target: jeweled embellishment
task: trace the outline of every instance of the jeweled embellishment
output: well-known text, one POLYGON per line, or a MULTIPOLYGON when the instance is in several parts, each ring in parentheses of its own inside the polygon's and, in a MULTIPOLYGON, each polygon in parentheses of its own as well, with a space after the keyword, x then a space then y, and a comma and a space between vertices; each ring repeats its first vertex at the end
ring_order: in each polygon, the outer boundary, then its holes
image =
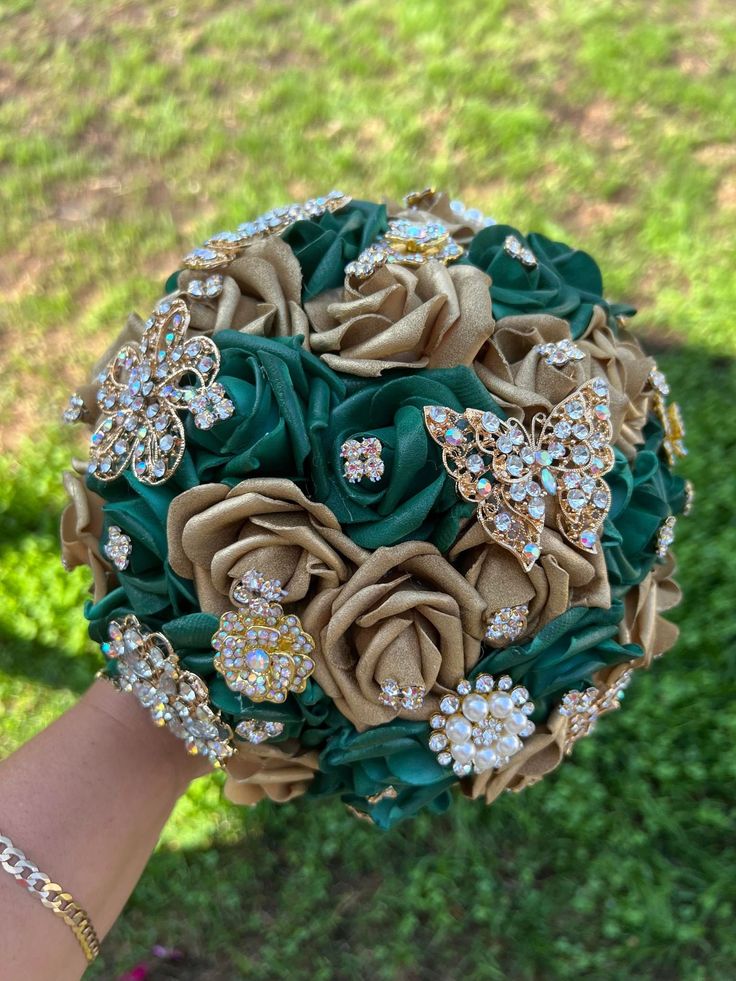
POLYGON ((251 571, 233 584, 230 595, 239 610, 226 612, 220 619, 219 627, 212 639, 212 646, 218 652, 213 663, 229 688, 248 697, 254 702, 284 703, 289 693, 302 694, 315 667, 313 657, 315 646, 313 638, 304 632, 297 615, 286 615, 276 600, 285 595, 278 580, 267 580, 257 571, 251 571))
POLYGON ((84 401, 77 392, 70 394, 67 405, 62 414, 62 421, 67 424, 72 424, 78 422, 87 414, 87 410, 84 401))
POLYGON ((523 740, 535 732, 535 726, 529 717, 535 709, 528 692, 523 686, 514 686, 510 676, 501 676, 497 681, 489 674, 482 674, 476 679, 474 687, 467 679, 457 685, 457 693, 444 696, 440 702, 440 712, 431 717, 430 726, 433 731, 429 739, 429 748, 437 754, 438 764, 445 766, 452 765, 453 772, 459 777, 501 769, 523 748, 523 740))
POLYGON ((560 714, 568 719, 565 736, 564 752, 569 755, 578 739, 588 736, 593 732, 600 717, 620 707, 624 692, 633 677, 633 669, 627 668, 608 686, 602 690, 591 686, 583 691, 572 691, 565 694, 562 699, 558 710, 560 714))
POLYGON ((326 213, 336 211, 344 207, 350 202, 351 198, 338 190, 332 190, 326 195, 310 199, 303 203, 293 203, 272 209, 260 215, 253 220, 240 224, 235 231, 226 231, 215 234, 200 247, 189 253, 182 261, 185 267, 206 270, 228 265, 253 242, 274 235, 280 234, 297 221, 317 218, 326 213))
POLYGON ((692 514, 695 501, 695 488, 691 480, 686 480, 685 484, 684 493, 685 496, 683 508, 683 514, 686 518, 692 514))
POLYGON ((452 239, 446 227, 440 221, 423 221, 402 218, 391 220, 384 236, 361 253, 358 258, 346 266, 345 273, 346 277, 354 276, 359 279, 366 278, 383 265, 388 264, 397 264, 418 267, 430 260, 436 260, 447 264, 461 257, 464 251, 462 247, 452 239))
POLYGON ((579 348, 569 339, 565 338, 558 342, 553 342, 537 345, 536 350, 544 359, 547 365, 554 367, 563 367, 571 362, 584 360, 586 356, 584 352, 579 348))
POLYGON ((263 720, 249 718, 243 720, 237 724, 235 731, 236 735, 254 745, 259 744, 271 738, 281 735, 284 729, 283 723, 277 721, 263 720))
POLYGON ((220 274, 214 274, 209 276, 204 280, 196 279, 190 280, 184 288, 184 292, 189 296, 197 300, 213 299, 217 298, 222 292, 224 283, 224 277, 220 274))
POLYGON ((528 606, 524 604, 519 606, 503 608, 493 614, 488 624, 485 634, 485 641, 493 646, 502 647, 512 643, 525 633, 527 626, 528 606))
POLYGON ((119 571, 125 570, 128 566, 130 557, 132 550, 132 543, 131 538, 127 535, 116 525, 111 525, 108 529, 107 540, 104 546, 104 552, 107 557, 119 571))
POLYGON ((666 398, 670 393, 670 387, 663 372, 655 367, 650 373, 649 381, 654 391, 653 400, 653 409, 661 424, 664 432, 662 446, 669 465, 674 466, 678 459, 685 457, 688 452, 684 442, 686 431, 680 408, 676 402, 668 403, 666 398))
POLYGON ((383 447, 380 441, 375 437, 366 437, 361 440, 349 439, 342 444, 340 452, 341 457, 344 461, 344 477, 350 483, 358 483, 365 477, 372 482, 378 482, 382 478, 385 468, 381 455, 383 447))
POLYGON ((395 679, 386 679, 381 682, 381 690, 379 694, 379 702, 385 706, 395 710, 416 711, 422 707, 426 696, 426 688, 422 685, 400 685, 395 679))
POLYGON ((467 408, 462 414, 443 406, 425 406, 425 424, 432 438, 442 447, 443 463, 463 498, 478 505, 477 516, 489 538, 511 551, 528 572, 541 555, 541 540, 546 511, 546 498, 553 497, 557 505, 557 523, 563 535, 574 545, 593 554, 599 550, 598 532, 610 509, 611 493, 602 477, 614 467, 608 383, 602 378, 595 378, 582 385, 547 415, 534 416, 531 434, 518 421, 502 419, 494 413, 467 408))
POLYGON ((669 516, 662 525, 657 534, 656 544, 655 548, 656 554, 659 559, 665 559, 669 551, 675 540, 675 534, 676 518, 673 516, 669 516))
POLYGON ((209 706, 209 693, 206 685, 197 675, 179 668, 179 660, 166 637, 159 633, 148 632, 131 614, 120 621, 111 621, 108 627, 109 640, 102 645, 103 654, 116 662, 118 674, 110 680, 120 690, 133 693, 140 703, 149 710, 155 725, 169 729, 174 735, 183 740, 189 753, 206 757, 213 766, 219 767, 233 754, 232 731, 209 706))
POLYGON ((516 236, 508 235, 504 240, 503 245, 503 249, 506 254, 520 262, 524 266, 531 269, 537 267, 537 259, 533 252, 520 241, 516 236))
POLYGON ((144 484, 155 485, 167 481, 179 466, 185 450, 184 428, 177 413, 190 410, 197 428, 205 428, 234 414, 234 407, 221 385, 213 383, 219 369, 220 355, 215 343, 207 337, 185 338, 190 316, 186 301, 176 298, 150 319, 139 343, 129 343, 122 348, 98 379, 97 404, 104 418, 92 435, 88 473, 103 481, 115 480, 131 463, 134 475, 144 484), (187 384, 191 378, 196 385, 187 384))

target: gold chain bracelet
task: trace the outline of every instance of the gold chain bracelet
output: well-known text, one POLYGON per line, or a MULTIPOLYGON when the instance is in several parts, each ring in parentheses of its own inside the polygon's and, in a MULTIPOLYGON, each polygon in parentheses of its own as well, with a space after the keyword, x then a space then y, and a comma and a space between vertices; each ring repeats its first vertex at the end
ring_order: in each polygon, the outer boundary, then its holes
POLYGON ((14 846, 10 839, 0 834, 0 866, 17 880, 24 884, 32 894, 36 896, 44 906, 50 909, 70 927, 89 963, 98 956, 100 949, 99 939, 86 911, 77 904, 69 893, 63 892, 62 887, 53 881, 34 864, 28 860, 23 852, 14 846))

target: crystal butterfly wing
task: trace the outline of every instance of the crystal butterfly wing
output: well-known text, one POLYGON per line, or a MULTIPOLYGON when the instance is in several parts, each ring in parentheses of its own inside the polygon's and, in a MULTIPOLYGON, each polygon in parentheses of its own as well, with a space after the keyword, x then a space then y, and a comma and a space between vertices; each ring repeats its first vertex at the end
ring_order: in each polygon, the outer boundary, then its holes
POLYGON ((542 458, 554 476, 559 507, 557 522, 562 533, 574 545, 592 554, 597 552, 600 529, 610 509, 611 492, 603 477, 614 465, 609 389, 605 379, 596 378, 584 384, 557 406, 543 424, 537 456, 542 458))
POLYGON ((458 491, 465 500, 478 504, 485 502, 492 493, 492 485, 487 476, 491 470, 494 434, 500 420, 492 413, 471 409, 459 413, 445 406, 426 406, 424 410, 425 424, 429 433, 436 443, 441 446, 445 468, 456 483, 458 491))

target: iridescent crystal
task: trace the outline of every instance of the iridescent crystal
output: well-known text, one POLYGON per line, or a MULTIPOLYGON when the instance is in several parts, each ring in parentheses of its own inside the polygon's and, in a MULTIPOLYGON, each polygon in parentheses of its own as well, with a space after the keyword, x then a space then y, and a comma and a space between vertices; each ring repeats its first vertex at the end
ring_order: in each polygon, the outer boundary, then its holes
POLYGON ((284 729, 283 723, 276 721, 263 720, 252 718, 248 718, 239 722, 235 729, 235 734, 241 738, 253 744, 259 744, 271 738, 281 735, 284 729))
POLYGON ((120 572, 124 570, 128 567, 130 557, 132 550, 132 542, 130 537, 122 532, 122 530, 117 525, 112 525, 108 528, 107 539, 103 549, 105 554, 120 572))
POLYGON ((62 417, 63 422, 67 424, 72 424, 79 421, 86 413, 86 407, 84 401, 80 395, 75 392, 70 395, 68 401, 67 406, 63 412, 62 417))
POLYGON ((566 338, 558 342, 551 342, 544 344, 537 345, 536 350, 545 360, 547 365, 555 367, 562 367, 572 361, 579 361, 585 359, 585 353, 568 339, 566 338))

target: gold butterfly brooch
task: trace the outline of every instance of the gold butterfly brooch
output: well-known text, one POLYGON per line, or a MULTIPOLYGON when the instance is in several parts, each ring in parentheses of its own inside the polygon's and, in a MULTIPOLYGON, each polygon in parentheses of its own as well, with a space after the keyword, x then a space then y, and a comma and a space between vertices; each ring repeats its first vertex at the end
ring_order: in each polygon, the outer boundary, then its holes
POLYGON ((532 420, 531 434, 517 420, 502 420, 496 413, 468 408, 461 414, 441 405, 424 407, 425 424, 432 438, 442 447, 444 465, 464 499, 478 505, 477 516, 489 538, 515 554, 527 572, 533 567, 541 553, 540 543, 549 500, 557 500, 557 524, 565 538, 578 548, 595 555, 599 539, 599 531, 611 507, 611 492, 602 478, 614 465, 608 384, 603 378, 594 378, 581 386, 553 409, 549 416, 539 412, 532 420))

